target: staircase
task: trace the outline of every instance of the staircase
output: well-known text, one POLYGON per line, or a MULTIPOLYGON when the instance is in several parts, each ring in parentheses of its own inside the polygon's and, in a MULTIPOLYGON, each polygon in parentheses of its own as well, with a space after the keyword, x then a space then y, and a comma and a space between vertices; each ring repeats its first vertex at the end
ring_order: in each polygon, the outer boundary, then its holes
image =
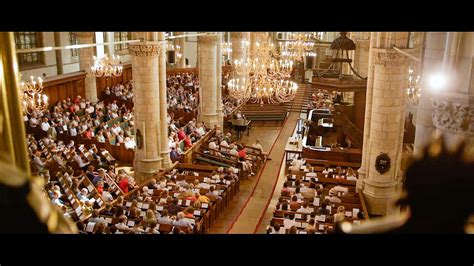
POLYGON ((289 107, 288 112, 307 113, 306 106, 307 106, 310 99, 311 93, 311 86, 306 84, 300 84, 300 86, 298 89, 294 99, 290 102, 291 104, 289 107))

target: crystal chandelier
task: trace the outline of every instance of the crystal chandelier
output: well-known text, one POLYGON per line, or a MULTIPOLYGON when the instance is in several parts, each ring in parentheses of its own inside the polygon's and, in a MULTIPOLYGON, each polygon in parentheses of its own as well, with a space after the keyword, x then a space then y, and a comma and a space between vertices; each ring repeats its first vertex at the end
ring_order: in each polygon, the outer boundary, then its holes
POLYGON ((93 74, 97 77, 105 77, 107 78, 112 77, 116 77, 122 75, 123 69, 123 68, 120 64, 120 57, 118 56, 113 55, 111 59, 107 54, 103 56, 105 57, 100 58, 100 59, 94 56, 94 65, 91 66, 91 70, 93 74))
POLYGON ((313 34, 294 33, 289 33, 288 38, 290 39, 280 43, 280 47, 281 55, 285 58, 291 59, 296 61, 300 61, 304 60, 307 56, 315 58, 316 54, 313 50, 315 43, 312 39, 313 34))
MULTIPOLYGON (((264 104, 265 102, 271 104, 291 101, 295 96, 298 87, 296 83, 289 80, 293 67, 293 61, 289 60, 276 60, 280 56, 276 50, 274 44, 270 42, 266 42, 262 43, 256 42, 255 49, 250 57, 246 59, 234 60, 233 74, 241 77, 231 79, 228 83, 229 95, 234 98, 246 102, 264 104)), ((249 47, 247 42, 246 48, 249 47)))
POLYGON ((421 90, 419 83, 420 76, 417 76, 415 80, 412 73, 415 72, 411 69, 409 69, 409 76, 408 80, 409 80, 408 84, 407 93, 407 100, 410 104, 417 105, 419 101, 421 90))
POLYGON ((23 112, 31 115, 34 112, 42 112, 46 110, 48 106, 48 96, 43 93, 43 81, 41 78, 37 78, 37 82, 32 75, 30 80, 25 82, 20 82, 20 89, 21 87, 20 96, 23 112))
POLYGON ((230 42, 223 42, 221 46, 221 50, 223 55, 227 57, 229 57, 231 55, 232 51, 232 43, 230 42))

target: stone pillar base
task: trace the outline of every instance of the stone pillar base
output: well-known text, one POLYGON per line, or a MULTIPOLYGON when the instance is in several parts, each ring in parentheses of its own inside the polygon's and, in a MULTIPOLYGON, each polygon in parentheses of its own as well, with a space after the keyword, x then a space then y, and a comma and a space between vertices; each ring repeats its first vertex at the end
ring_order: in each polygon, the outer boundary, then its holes
POLYGON ((367 207, 369 213, 373 215, 390 215, 394 213, 395 209, 394 203, 398 195, 396 192, 397 182, 385 183, 374 182, 373 180, 365 179, 363 192, 367 207))
POLYGON ((165 152, 163 152, 161 153, 163 158, 163 160, 161 164, 161 168, 167 170, 171 168, 173 164, 171 160, 169 159, 170 158, 169 155, 169 151, 165 152), (169 160, 165 159, 165 158, 169 158, 168 159, 169 160))
POLYGON ((205 126, 208 128, 212 129, 215 126, 213 125, 217 125, 219 120, 218 119, 218 114, 216 113, 214 114, 200 114, 199 117, 199 122, 204 122, 205 126))
POLYGON ((136 159, 134 165, 135 165, 134 170, 134 177, 137 183, 141 183, 146 181, 154 177, 155 174, 159 172, 159 170, 161 167, 161 163, 163 159, 160 157, 156 157, 158 158, 150 158, 136 159))

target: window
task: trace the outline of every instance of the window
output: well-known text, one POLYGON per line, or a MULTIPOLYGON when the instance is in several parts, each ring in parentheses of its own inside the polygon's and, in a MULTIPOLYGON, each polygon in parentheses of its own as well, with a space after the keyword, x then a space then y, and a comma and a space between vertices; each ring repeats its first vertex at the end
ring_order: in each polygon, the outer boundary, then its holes
MULTIPOLYGON (((75 32, 70 32, 69 35, 69 39, 70 45, 74 45, 78 44, 77 37, 75 32)), ((78 56, 78 49, 70 49, 71 53, 71 56, 74 57, 78 56)))
MULTIPOLYGON (((18 50, 23 49, 27 49, 38 48, 42 46, 41 33, 35 32, 14 32, 16 48, 18 50)), ((20 66, 26 66, 30 65, 43 64, 43 60, 44 54, 43 52, 32 52, 28 53, 21 53, 17 54, 18 56, 18 62, 20 66)))
MULTIPOLYGON (((131 39, 130 33, 128 32, 114 32, 114 40, 115 42, 126 41, 131 39)), ((124 43, 120 43, 122 44, 115 44, 114 47, 116 53, 127 53, 128 48, 128 44, 124 43)))
POLYGON ((415 38, 415 32, 409 32, 409 34, 407 48, 414 48, 415 38))

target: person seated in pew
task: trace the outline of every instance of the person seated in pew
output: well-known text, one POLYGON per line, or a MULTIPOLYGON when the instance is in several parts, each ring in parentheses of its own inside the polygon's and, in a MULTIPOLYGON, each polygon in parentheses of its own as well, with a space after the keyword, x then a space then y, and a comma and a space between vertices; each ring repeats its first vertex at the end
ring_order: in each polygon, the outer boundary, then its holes
POLYGON ((60 193, 58 191, 54 190, 53 195, 52 203, 55 205, 60 206, 58 207, 63 207, 65 205, 63 201, 60 198, 60 193))
POLYGON ((219 196, 219 192, 215 190, 215 186, 210 186, 209 189, 208 193, 206 193, 206 196, 214 196, 218 198, 222 198, 219 196))
POLYGON ((119 174, 118 176, 119 180, 120 180, 118 184, 120 188, 124 193, 128 193, 129 191, 129 185, 127 176, 123 174, 119 174))
POLYGON ((335 170, 335 174, 339 176, 341 176, 345 174, 345 171, 342 170, 341 166, 337 166, 335 170))
POLYGON ((134 139, 129 137, 126 137, 124 141, 124 145, 126 149, 134 149, 136 147, 136 143, 134 139))
POLYGON ((322 170, 322 174, 325 174, 326 175, 330 172, 332 172, 330 168, 329 170, 329 165, 325 165, 325 167, 323 171, 322 170))
POLYGON ((253 176, 257 175, 253 172, 252 163, 250 161, 245 159, 241 157, 239 157, 239 161, 242 165, 242 169, 248 173, 250 173, 249 176, 253 176))
POLYGON ((287 229, 291 228, 291 227, 296 225, 295 216, 295 214, 293 213, 286 213, 285 215, 284 222, 283 224, 285 229, 287 229))
POLYGON ((291 166, 289 168, 290 171, 300 171, 301 166, 305 164, 305 160, 301 158, 300 154, 298 157, 291 162, 291 166))
POLYGON ((106 230, 107 226, 105 222, 99 222, 97 223, 96 224, 94 228, 93 233, 94 234, 106 234, 106 230))
POLYGON ((88 194, 89 192, 87 188, 82 188, 80 192, 77 195, 78 200, 83 201, 89 201, 88 194))
POLYGON ((272 159, 267 156, 270 155, 266 152, 264 152, 263 147, 260 143, 260 139, 256 139, 255 143, 252 144, 252 147, 256 149, 259 149, 264 156, 265 156, 267 160, 271 160, 272 159))
POLYGON ((194 218, 194 208, 191 206, 186 207, 183 211, 184 217, 187 218, 194 218))
POLYGON ((79 167, 80 168, 85 169, 90 163, 91 162, 84 163, 84 162, 81 157, 82 156, 78 155, 74 150, 71 154, 71 155, 76 162, 78 163, 79 167))
POLYGON ((115 224, 115 226, 117 229, 124 230, 128 230, 129 228, 127 224, 127 217, 125 215, 121 215, 119 218, 119 223, 115 224))
POLYGON ((143 186, 142 189, 141 196, 146 197, 152 196, 148 193, 149 187, 147 186, 143 186))
POLYGON ((281 227, 279 223, 274 223, 273 227, 269 227, 267 230, 267 233, 270 234, 280 234, 280 227, 281 227))
POLYGON ((308 223, 308 225, 305 230, 307 233, 308 234, 315 234, 315 233, 317 230, 315 226, 315 219, 310 219, 308 223))
POLYGON ((177 151, 175 147, 172 147, 170 153, 170 159, 173 161, 179 161, 181 158, 181 153, 180 155, 178 151, 177 151))
MULTIPOLYGON (((301 189, 298 185, 295 189, 295 194, 293 195, 297 197, 297 199, 302 200, 304 199, 304 197, 300 191, 301 191, 301 189)), ((295 185, 296 187, 296 183, 295 181, 295 185)))
POLYGON ((321 205, 321 206, 318 211, 318 214, 321 215, 329 215, 330 213, 330 212, 327 208, 327 207, 329 204, 329 203, 326 199, 321 205))
POLYGON ((298 198, 294 195, 293 195, 290 202, 290 209, 291 211, 295 211, 301 207, 300 203, 298 202, 298 198))
POLYGON ((128 213, 128 218, 129 220, 134 222, 135 223, 141 223, 142 221, 141 216, 140 218, 141 211, 138 207, 134 206, 135 207, 130 207, 128 213))
POLYGON ((289 205, 287 201, 285 199, 282 204, 281 209, 282 211, 287 212, 289 209, 289 205))
POLYGON ((345 221, 345 208, 344 206, 340 206, 337 208, 337 212, 338 213, 334 214, 334 223, 341 223, 345 221))
POLYGON ((176 181, 176 185, 185 189, 187 189, 191 188, 191 184, 186 181, 186 179, 184 179, 176 181))
POLYGON ((105 208, 101 210, 99 214, 101 215, 108 216, 112 216, 115 214, 112 211, 112 205, 110 203, 106 203, 105 208))
POLYGON ((157 224, 157 218, 156 220, 155 212, 152 210, 148 209, 146 212, 146 215, 141 224, 144 227, 148 227, 153 223, 157 224))
POLYGON ((114 203, 113 206, 116 207, 123 207, 124 205, 124 197, 122 196, 117 197, 117 199, 114 203))
POLYGON ((186 234, 185 232, 180 229, 180 228, 175 226, 169 234, 186 234))
POLYGON ((104 181, 98 181, 96 184, 96 188, 100 196, 103 194, 104 190, 104 181))
POLYGON ((98 175, 95 175, 93 179, 92 178, 92 182, 95 186, 100 181, 104 182, 106 177, 105 176, 105 170, 101 168, 101 169, 98 170, 98 175))
POLYGON ((52 157, 52 158, 59 166, 61 168, 65 169, 66 167, 66 163, 63 159, 62 157, 62 153, 61 151, 57 151, 52 157))
POLYGON ((157 180, 155 178, 151 178, 153 179, 150 179, 150 182, 147 188, 152 189, 158 189, 159 187, 158 183, 157 185, 157 180))
POLYGON ((202 203, 209 203, 210 201, 210 200, 207 196, 203 195, 202 195, 198 192, 197 191, 195 195, 197 199, 197 200, 201 202, 202 203))
POLYGON ((310 214, 311 212, 311 211, 308 206, 309 206, 308 201, 304 201, 302 206, 298 209, 295 211, 299 213, 303 213, 310 214))
POLYGON ((104 219, 98 216, 100 215, 99 210, 95 209, 92 211, 92 215, 91 218, 89 218, 88 222, 95 223, 104 222, 105 224, 105 219, 104 219))
POLYGON ((178 212, 177 217, 176 215, 176 220, 173 222, 173 226, 178 227, 183 227, 189 229, 187 230, 192 230, 193 227, 192 227, 191 223, 185 220, 184 221, 185 216, 183 212, 178 212))
POLYGON ((285 181, 283 185, 283 188, 281 189, 281 193, 285 193, 284 192, 289 194, 290 196, 293 195, 293 192, 289 187, 290 184, 289 181, 285 181))
POLYGON ((357 176, 355 172, 352 167, 349 167, 347 171, 346 178, 346 180, 353 181, 357 181, 357 176))
POLYGON ((304 187, 301 189, 301 193, 304 199, 305 198, 315 198, 313 197, 317 196, 317 192, 316 189, 312 188, 304 187))
POLYGON ((288 234, 297 234, 297 227, 295 226, 291 226, 288 232, 288 234))
POLYGON ((160 217, 156 219, 159 224, 167 224, 172 225, 173 223, 173 221, 169 215, 167 209, 164 209, 162 212, 160 217))
POLYGON ((326 176, 326 178, 335 178, 335 174, 333 172, 329 172, 326 176))
POLYGON ((188 190, 187 192, 186 190, 185 196, 185 200, 190 200, 192 205, 193 202, 197 200, 195 193, 191 190, 188 190))
POLYGON ((236 145, 232 144, 231 143, 229 147, 230 149, 229 154, 233 155, 234 156, 239 156, 239 153, 236 147, 236 145))
POLYGON ((87 216, 87 215, 92 214, 93 208, 93 200, 91 199, 86 201, 82 200, 81 202, 83 202, 82 209, 83 213, 87 216))
POLYGON ((150 234, 160 234, 160 233, 156 228, 156 227, 158 223, 155 222, 151 222, 149 226, 145 229, 145 233, 150 234))
POLYGON ((113 187, 111 186, 109 186, 106 191, 103 191, 101 195, 102 199, 103 199, 104 203, 108 203, 112 201, 114 200, 112 199, 114 199, 112 194, 114 191, 113 187))
POLYGON ((172 203, 168 205, 168 207, 167 209, 169 214, 172 215, 177 215, 177 214, 181 209, 179 205, 178 204, 178 199, 176 198, 174 199, 173 199, 172 203))

